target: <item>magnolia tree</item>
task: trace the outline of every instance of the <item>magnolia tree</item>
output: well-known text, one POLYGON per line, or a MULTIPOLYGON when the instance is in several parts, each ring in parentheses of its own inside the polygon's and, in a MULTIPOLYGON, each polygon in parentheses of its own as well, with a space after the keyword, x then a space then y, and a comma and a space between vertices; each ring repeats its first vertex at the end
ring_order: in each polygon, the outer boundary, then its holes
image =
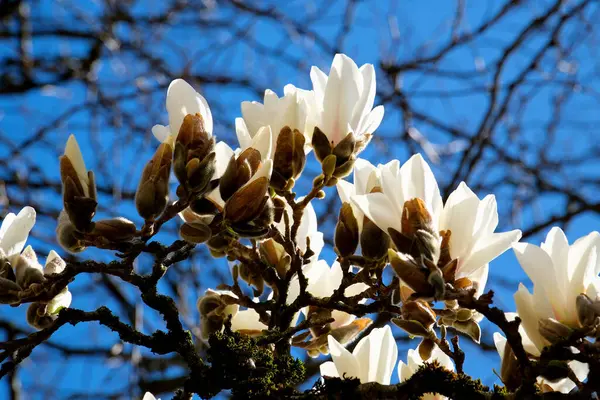
POLYGON ((171 82, 165 98, 169 124, 151 128, 158 142, 156 152, 143 168, 135 198, 136 210, 145 221, 142 227, 120 216, 103 220, 94 219, 98 201, 93 171, 87 169, 75 136, 69 138, 58 164, 63 187, 63 207, 55 231, 63 256, 92 247, 115 253, 116 260, 105 264, 94 260, 67 262, 52 250, 42 266, 31 246, 25 247, 29 232, 34 228, 36 211, 29 206, 5 218, 0 229, 0 300, 6 305, 27 307, 27 321, 38 332, 1 343, 1 376, 6 376, 42 343, 67 324, 97 322, 118 334, 122 341, 146 348, 158 355, 177 353, 186 364, 190 376, 174 398, 211 397, 227 389, 238 398, 399 398, 403 399, 592 398, 600 387, 600 348, 595 341, 600 332, 600 235, 595 231, 570 243, 560 228, 553 228, 542 245, 520 243, 521 231, 497 232, 498 216, 494 194, 480 199, 463 181, 444 201, 430 167, 420 155, 375 166, 360 157, 384 117, 383 106, 375 106, 375 69, 369 64, 358 67, 348 56, 337 54, 328 74, 315 67, 310 71, 312 91, 286 85, 283 97, 266 90, 263 103, 242 102, 242 117, 235 121, 239 148, 233 149, 215 138, 210 105, 194 88, 180 78, 171 82), (207 357, 201 357, 192 334, 183 327, 176 303, 156 287, 172 265, 188 258, 200 246, 206 246, 214 258, 227 257, 232 278, 198 296, 200 339, 208 346, 207 357), (165 329, 146 334, 123 322, 106 307, 85 311, 70 307, 72 298, 67 285, 86 273, 108 274, 138 289, 142 302, 162 315, 165 329), (462 372, 466 355, 459 345, 459 337, 479 343, 483 318, 498 327, 494 339, 502 362, 496 368, 503 386, 487 387, 462 372), (533 283, 533 295, 521 284, 514 295, 517 310, 501 310, 493 305, 493 292, 485 290, 491 261, 511 248, 533 283), (336 259, 331 265, 320 256, 326 240, 318 229, 313 203, 336 193, 341 200, 333 241, 336 259), (305 392, 297 387, 306 378, 303 363, 291 354, 294 347, 321 361, 321 380, 305 392), (390 325, 374 326, 372 316, 382 313, 392 316, 390 321, 414 340, 414 349, 400 355, 390 325), (173 224, 181 218, 178 241, 162 244, 153 239, 165 224, 173 224), (145 253, 154 259, 150 275, 136 273, 136 260, 145 253), (319 175, 303 177, 305 163, 314 156, 321 166, 319 175), (305 193, 294 192, 295 183, 302 178, 312 180, 312 188, 305 193))

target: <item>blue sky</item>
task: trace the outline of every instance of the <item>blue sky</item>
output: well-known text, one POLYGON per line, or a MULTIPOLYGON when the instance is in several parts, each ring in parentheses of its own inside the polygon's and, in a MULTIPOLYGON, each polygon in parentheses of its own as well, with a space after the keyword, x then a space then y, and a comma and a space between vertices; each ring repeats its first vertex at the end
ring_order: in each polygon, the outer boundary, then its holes
MULTIPOLYGON (((114 185, 124 192, 133 190, 143 166, 157 144, 150 133, 152 124, 168 121, 164 106, 165 89, 143 93, 145 88, 167 87, 170 78, 165 73, 134 64, 135 60, 108 48, 106 59, 95 67, 96 83, 105 89, 104 95, 128 95, 111 114, 96 113, 80 105, 99 101, 96 95, 77 83, 0 98, 0 134, 9 137, 16 146, 28 142, 38 127, 75 107, 82 110, 50 129, 44 142, 33 143, 24 150, 23 157, 32 157, 48 177, 58 178, 57 158, 70 132, 76 134, 90 168, 97 170, 99 182, 114 185), (127 132, 113 121, 133 117, 135 133, 127 132)), ((153 56, 165 61, 171 77, 187 74, 227 75, 243 79, 250 75, 260 90, 269 88, 282 95, 284 84, 291 83, 302 88, 310 88, 309 71, 312 64, 327 72, 334 54, 276 21, 235 14, 229 7, 219 7, 201 15, 207 21, 219 21, 235 16, 235 29, 223 29, 210 37, 203 36, 201 28, 191 28, 178 20, 157 28, 153 34, 165 37, 153 51, 153 56), (240 32, 250 31, 257 47, 267 49, 280 49, 286 62, 265 57, 237 39, 240 32)), ((532 16, 543 12, 548 2, 532 1, 517 10, 480 39, 446 55, 439 68, 482 77, 477 81, 408 72, 394 83, 410 94, 413 108, 429 112, 448 125, 463 127, 474 133, 487 106, 486 92, 472 85, 488 82, 490 74, 484 69, 500 57, 501 51, 532 16)), ((357 64, 404 60, 433 53, 448 41, 449 20, 455 13, 454 2, 435 0, 428 2, 371 1, 358 3, 354 12, 350 32, 340 46, 357 64)), ((53 382, 57 390, 66 393, 92 388, 95 394, 127 386, 127 376, 133 380, 130 367, 116 360, 106 365, 70 361, 67 366, 52 359, 57 353, 37 348, 32 361, 25 361, 21 376, 25 387, 43 382, 53 382)), ((598 133, 593 129, 579 129, 574 141, 572 126, 585 123, 592 127, 597 123, 598 98, 594 95, 599 82, 589 81, 590 90, 571 96, 565 109, 568 122, 558 130, 549 154, 557 158, 567 155, 574 157, 586 150, 598 133)), ((544 128, 551 118, 555 87, 532 82, 524 91, 533 98, 524 109, 511 108, 510 115, 522 112, 527 129, 519 138, 508 138, 501 144, 510 155, 526 163, 533 163, 540 155, 521 151, 522 146, 545 141, 544 128)), ((232 120, 240 115, 239 103, 244 100, 261 100, 256 92, 240 84, 225 88, 207 83, 201 90, 213 108, 216 121, 215 134, 236 148, 232 120)), ((283 11, 308 29, 332 43, 338 35, 344 2, 332 2, 323 15, 314 16, 318 3, 293 1, 283 11)), ((502 185, 496 193, 502 217, 499 229, 506 230, 529 226, 539 219, 565 207, 564 199, 549 195, 538 199, 513 218, 508 217, 514 192, 502 185)), ((530 285, 510 250, 491 263, 488 288, 497 291, 496 303, 507 311, 515 311, 512 296, 520 280, 530 285)), ((361 156, 376 164, 396 158, 403 163, 412 153, 403 145, 388 145, 402 123, 400 112, 387 107, 384 120, 373 142, 361 156)), ((62 329, 53 337, 60 342, 82 347, 90 340, 97 346, 111 346, 116 338, 102 327, 88 325, 62 329)), ((491 370, 499 367, 496 352, 479 352, 466 340, 461 341, 467 355, 465 371, 489 384, 499 382, 491 370)), ((544 34, 533 36, 508 62, 500 78, 502 82, 510 82, 548 37, 544 34)), ((73 307, 91 310, 106 302, 106 296, 84 296, 98 285, 97 278, 79 277, 71 287, 74 294, 73 307)), ((460 33, 475 28, 497 10, 498 2, 472 2, 467 8, 460 33)), ((43 19, 51 15, 74 28, 82 28, 72 12, 43 0, 31 13, 43 19)), ((103 197, 112 205, 100 212, 101 216, 124 215, 139 223, 130 202, 120 200, 117 192, 103 197)), ((598 228, 598 216, 585 215, 574 219, 566 231, 571 241, 598 228)), ((570 174, 595 176, 598 165, 564 167, 559 174, 551 174, 546 178, 560 186, 569 181, 570 174)), ((569 58, 577 61, 577 75, 583 78, 592 74, 594 54, 587 48, 576 48, 569 58)), ((53 221, 45 219, 36 226, 31 244, 42 252, 49 250, 47 242, 54 228, 53 221)), ((431 164, 440 184, 447 183, 459 156, 451 155, 431 164)), ((447 133, 416 121, 414 126, 434 144, 448 144, 447 133)), ((504 176, 506 172, 499 167, 474 171, 473 181, 482 185, 504 176)), ((33 52, 40 55, 52 51, 57 42, 50 38, 34 42, 33 52)), ((139 3, 132 13, 142 16, 160 12, 161 2, 151 2, 152 7, 139 3)), ((306 192, 317 168, 312 161, 307 168, 307 177, 297 185, 299 194, 306 192)), ((144 309, 144 329, 163 327, 158 319, 150 310, 144 309)), ((60 207, 59 197, 37 192, 35 200, 44 200, 52 210, 60 207)), ((116 36, 131 39, 139 35, 125 24, 116 24, 116 36)), ((86 41, 70 41, 64 50, 72 55, 87 49, 86 41)), ((79 10, 92 18, 102 13, 101 5, 91 2, 79 10)), ((200 289, 189 293, 190 308, 200 292, 219 283, 205 278, 200 289)), ((2 311, 25 327, 22 308, 2 311)), ((88 250, 82 255, 107 260, 112 258, 111 253, 88 250)), ((549 228, 527 240, 539 245, 549 228)), ((0 144, 0 158, 9 157, 13 150, 0 144)), ((399 359, 406 360, 406 344, 400 343, 399 359)), ((333 223, 322 226, 326 236, 332 233, 333 223)), ((391 86, 379 76, 382 93, 391 86)), ((223 259, 214 263, 228 276, 223 259)), ((568 74, 549 77, 557 81, 570 79, 568 74)), ((122 315, 118 305, 110 299, 108 305, 122 315)), ((580 190, 586 197, 596 194, 584 187, 580 190)), ((332 261, 331 249, 324 251, 323 258, 332 261)), ((488 343, 493 330, 484 323, 488 343)), ((510 125, 508 121, 498 129, 503 135, 510 125)), ((14 50, 0 48, 0 57, 14 50)), ((172 240, 172 234, 158 236, 165 241, 172 240)), ((327 197, 336 196, 335 189, 328 189, 327 197)), ((323 211, 323 203, 315 205, 318 213, 323 211)), ((142 259, 138 266, 144 271, 145 265, 142 259)), ((182 371, 169 371, 171 377, 182 371)), ((132 299, 136 291, 127 291, 132 299)), ((483 157, 494 158, 493 152, 483 157)), ((489 192, 479 192, 481 198, 489 192)))

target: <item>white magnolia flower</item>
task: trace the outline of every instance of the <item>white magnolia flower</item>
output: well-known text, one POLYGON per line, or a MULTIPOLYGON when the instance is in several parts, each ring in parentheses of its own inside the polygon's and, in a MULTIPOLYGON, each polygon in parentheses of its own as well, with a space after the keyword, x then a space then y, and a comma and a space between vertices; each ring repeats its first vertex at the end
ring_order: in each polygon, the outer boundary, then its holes
MULTIPOLYGON (((324 246, 323 233, 318 231, 317 220, 317 216, 311 203, 308 203, 304 210, 296 236, 295 242, 302 253, 306 252, 308 243, 310 240, 310 248, 314 254, 310 259, 315 262, 324 246)), ((293 211, 290 205, 286 201, 285 210, 290 223, 290 230, 293 223, 293 211)), ((282 216, 281 222, 275 224, 276 227, 282 235, 285 235, 286 229, 285 220, 282 216)), ((302 201, 302 197, 297 200, 302 201)))
MULTIPOLYGON (((316 297, 323 298, 332 296, 335 290, 339 288, 342 282, 343 276, 343 272, 340 264, 336 260, 330 268, 326 261, 320 260, 311 263, 303 267, 303 272, 308 281, 307 291, 316 297)), ((331 328, 335 329, 349 324, 356 319, 356 316, 339 310, 333 310, 331 315, 334 320, 331 324, 331 328)), ((287 304, 291 304, 300 294, 300 288, 297 276, 295 276, 290 283, 288 291, 287 304)), ((349 297, 357 295, 370 288, 365 283, 356 283, 347 287, 343 295, 349 297)), ((301 311, 305 314, 309 311, 306 308, 301 311)))
POLYGON ((29 234, 36 221, 36 211, 31 207, 25 207, 16 215, 12 213, 7 214, 3 220, 0 229, 0 248, 13 266, 20 253, 23 249, 29 234))
POLYGON ((381 170, 387 166, 380 164, 376 167, 368 161, 364 159, 359 158, 355 161, 353 173, 353 183, 341 179, 336 185, 339 197, 342 202, 351 204, 355 218, 356 218, 360 233, 362 230, 363 220, 364 214, 351 199, 354 195, 364 195, 381 189, 381 170))
POLYGON ((373 108, 376 88, 375 71, 372 64, 365 64, 359 68, 352 59, 343 54, 337 54, 332 63, 329 76, 316 67, 312 67, 310 74, 313 86, 314 93, 302 91, 308 107, 309 121, 307 129, 312 133, 311 126, 318 126, 334 146, 352 132, 357 142, 357 153, 370 141, 371 135, 381 123, 384 113, 383 105, 373 108))
MULTIPOLYGON (((541 385, 546 385, 551 386, 552 390, 564 393, 568 393, 577 386, 571 379, 566 378, 553 382, 551 382, 539 376, 536 381, 541 385)), ((531 339, 524 327, 525 321, 522 317, 522 322, 519 327, 519 331, 525 351, 535 357, 539 357, 541 352, 531 339)), ((584 381, 590 369, 587 364, 576 361, 570 361, 568 364, 579 380, 584 381)), ((502 334, 495 332, 493 336, 496 349, 500 355, 501 363, 503 362, 504 353, 507 340, 502 334)), ((519 315, 516 313, 506 313, 507 320, 512 321, 519 315)), ((579 352, 575 348, 571 348, 575 352, 579 352)))
POLYGON ((166 106, 169 119, 169 125, 165 126, 161 125, 156 125, 152 128, 152 132, 159 141, 164 142, 168 140, 170 136, 175 137, 179 134, 179 130, 186 115, 199 113, 203 119, 205 131, 212 136, 213 128, 213 120, 209 105, 204 97, 197 92, 192 86, 182 79, 175 79, 170 84, 167 91, 166 106))
MULTIPOLYGON (((418 351, 409 348, 406 364, 400 361, 398 367, 398 373, 400 382, 403 382, 409 379, 425 362, 421 357, 418 351)), ((431 357, 426 362, 430 363, 435 360, 444 368, 450 371, 454 371, 454 366, 450 357, 443 352, 438 346, 435 346, 431 353, 431 357)), ((423 400, 438 400, 447 399, 447 397, 437 394, 428 393, 420 397, 423 400)))
POLYGON ((266 90, 264 96, 264 104, 254 101, 245 101, 241 103, 242 118, 236 118, 236 131, 238 140, 242 149, 252 146, 252 139, 259 133, 260 129, 266 126, 270 126, 272 133, 272 148, 274 153, 276 147, 277 139, 282 128, 287 126, 293 129, 297 129, 309 138, 312 133, 308 134, 305 130, 307 117, 305 95, 299 95, 299 90, 292 85, 286 85, 284 88, 284 96, 278 98, 277 94, 270 90, 266 90))
POLYGON ((393 336, 390 327, 386 325, 385 327, 373 329, 371 333, 359 341, 352 354, 330 335, 328 339, 329 350, 333 361, 323 363, 320 367, 321 376, 337 377, 358 378, 361 383, 373 382, 377 382, 384 385, 390 385, 391 376, 398 356, 398 350, 393 336))
POLYGON ((512 246, 521 265, 533 283, 533 293, 532 295, 522 283, 514 296, 518 314, 522 317, 522 324, 529 337, 539 350, 550 343, 538 331, 538 321, 547 318, 552 318, 572 328, 580 327, 577 317, 576 299, 579 294, 584 293, 594 300, 600 293, 600 236, 599 232, 593 232, 570 245, 563 231, 556 227, 551 229, 541 247, 526 243, 519 243, 512 246))
POLYGON ((488 274, 488 263, 500 255, 521 238, 521 232, 517 230, 499 233, 494 232, 498 223, 497 205, 494 195, 488 195, 482 201, 470 190, 464 182, 451 194, 444 206, 436 180, 429 166, 420 154, 416 154, 400 167, 396 159, 381 168, 381 180, 382 192, 353 196, 351 199, 358 208, 381 229, 386 233, 390 227, 402 233, 402 218, 405 202, 417 198, 421 199, 432 218, 432 224, 435 231, 451 231, 449 246, 451 259, 458 259, 456 278, 468 277, 472 282, 477 283, 478 294, 482 293, 488 274))

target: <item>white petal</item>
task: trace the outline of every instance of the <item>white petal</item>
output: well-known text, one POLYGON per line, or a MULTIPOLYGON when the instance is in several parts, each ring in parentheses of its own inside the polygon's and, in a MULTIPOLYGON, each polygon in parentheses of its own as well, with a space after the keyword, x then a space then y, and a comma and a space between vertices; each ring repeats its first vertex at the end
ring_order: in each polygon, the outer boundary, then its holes
POLYGON ((320 370, 321 376, 334 377, 339 377, 339 375, 336 367, 334 362, 330 361, 329 361, 320 365, 320 370))
POLYGON ((170 126, 166 126, 157 124, 152 127, 152 132, 155 138, 161 142, 162 143, 166 141, 171 134, 170 126))
POLYGON ((387 324, 384 328, 379 328, 383 330, 383 336, 379 344, 381 348, 379 357, 377 361, 377 369, 375 381, 384 385, 389 385, 390 383, 391 375, 398 357, 398 349, 390 328, 387 324))
POLYGON ((13 214, 9 214, 2 223, 0 245, 2 249, 5 253, 12 265, 15 265, 16 259, 23 248, 30 232, 36 221, 36 212, 32 207, 26 206, 16 216, 13 214))
POLYGON ((437 360, 440 364, 443 367, 451 371, 454 371, 454 365, 451 358, 445 353, 437 346, 436 345, 432 351, 431 358, 427 361, 430 362, 433 360, 437 360))
POLYGON ((501 334, 498 332, 493 333, 493 338, 495 346, 500 356, 501 362, 502 362, 504 354, 507 341, 505 337, 501 334))
POLYGON ((373 186, 381 184, 377 178, 374 183, 372 177, 374 174, 376 178, 378 173, 378 169, 368 161, 361 158, 358 158, 355 163, 354 168, 354 183, 356 191, 356 194, 367 194, 371 192, 373 186))
POLYGON ((329 335, 328 338, 328 345, 331 356, 340 377, 352 377, 359 378, 360 367, 355 357, 338 342, 333 336, 329 335))
POLYGON ((68 139, 65 149, 64 155, 68 157, 69 160, 73 166, 82 185, 84 193, 84 195, 88 196, 88 172, 86 168, 84 160, 79 146, 75 136, 71 134, 68 139))
POLYGON ((252 142, 252 138, 250 134, 244 119, 240 118, 235 118, 235 125, 237 137, 240 147, 243 150, 251 146, 252 142))
POLYGON ((384 115, 384 109, 383 105, 379 105, 372 110, 365 116, 364 116, 356 130, 358 134, 374 133, 381 123, 383 119, 384 115))
POLYGON ((522 234, 520 230, 513 230, 513 231, 498 233, 494 233, 492 236, 478 242, 470 255, 459 268, 466 274, 468 274, 494 259, 511 247, 511 245, 519 240, 522 234))
POLYGON ((404 202, 414 198, 419 198, 423 200, 436 222, 442 210, 442 200, 437 182, 429 166, 420 154, 415 154, 400 168, 400 172, 404 202))
POLYGON ((47 306, 47 310, 48 314, 53 315, 60 311, 63 308, 68 308, 72 301, 72 295, 66 287, 65 289, 55 296, 52 300, 48 302, 47 306))
POLYGON ((316 96, 322 101, 325 93, 325 89, 328 81, 327 75, 317 67, 312 66, 310 73, 310 77, 313 85, 313 89, 316 96))
POLYGON ((358 69, 362 76, 362 92, 359 101, 357 102, 351 124, 353 128, 357 128, 360 122, 371 110, 374 102, 376 89, 375 72, 374 68, 372 64, 365 64, 358 69))
POLYGON ((339 180, 336 186, 338 193, 339 196, 342 203, 346 203, 350 202, 350 198, 354 195, 355 195, 355 188, 353 184, 343 180, 339 180))
POLYGON ((173 135, 177 135, 185 116, 189 114, 201 114, 207 133, 212 134, 213 126, 212 116, 208 104, 203 96, 199 94, 196 90, 183 79, 176 79, 171 82, 167 91, 166 107, 169 115, 169 125, 173 135))
POLYGON ((261 155, 261 159, 265 160, 271 158, 272 144, 272 132, 270 126, 262 126, 258 131, 254 137, 253 136, 251 147, 259 151, 261 155))
POLYGON ((382 193, 372 193, 365 195, 353 196, 351 199, 354 204, 372 221, 382 230, 387 233, 389 228, 391 227, 401 232, 401 217, 394 206, 386 195, 382 193))
POLYGON ((400 361, 398 367, 399 382, 403 382, 407 380, 413 375, 415 371, 414 371, 407 365, 400 361))
POLYGON ((149 392, 146 392, 144 395, 144 396, 142 400, 157 400, 154 395, 149 392))
POLYGON ((539 318, 536 314, 536 306, 533 302, 533 297, 525 287, 525 286, 519 283, 519 289, 514 295, 517 312, 521 319, 522 320, 521 325, 538 350, 542 350, 548 343, 540 334, 538 330, 538 322, 539 318))
POLYGON ((255 310, 250 308, 245 310, 239 311, 232 317, 231 322, 231 327, 232 331, 247 330, 262 330, 267 329, 267 326, 260 321, 260 316, 255 310))
POLYGON ((450 253, 452 258, 458 258, 459 261, 466 260, 478 238, 474 236, 475 221, 477 216, 476 211, 480 202, 477 196, 462 182, 459 187, 450 194, 446 203, 444 206, 439 226, 440 230, 451 230, 450 243, 450 253))

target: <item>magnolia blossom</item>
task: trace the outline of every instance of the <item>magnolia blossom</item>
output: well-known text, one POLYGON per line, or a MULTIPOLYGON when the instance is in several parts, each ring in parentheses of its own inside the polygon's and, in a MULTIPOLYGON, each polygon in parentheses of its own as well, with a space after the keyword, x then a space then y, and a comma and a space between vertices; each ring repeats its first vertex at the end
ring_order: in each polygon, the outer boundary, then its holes
POLYGON ((146 392, 142 400, 159 400, 161 399, 157 399, 152 393, 148 392, 146 392))
MULTIPOLYGON (((303 272, 308 281, 307 291, 314 296, 322 298, 329 297, 340 287, 343 277, 343 272, 340 264, 336 260, 330 268, 326 261, 320 260, 307 265, 303 268, 303 272)), ((331 329, 335 329, 349 324, 356 319, 356 316, 339 310, 332 310, 331 317, 335 320, 331 324, 331 329)), ((296 299, 300 293, 300 288, 298 278, 294 277, 290 283, 288 291, 287 304, 291 304, 296 299)), ((344 294, 347 297, 355 296, 370 288, 365 283, 356 283, 347 287, 344 294)), ((302 309, 303 313, 307 314, 307 309, 302 309)))
POLYGON ((556 227, 551 229, 541 247, 526 243, 519 243, 512 246, 521 265, 533 283, 533 293, 532 295, 522 283, 514 296, 517 310, 522 319, 522 325, 531 340, 539 350, 551 343, 541 335, 538 328, 539 321, 548 318, 552 318, 563 324, 573 328, 580 326, 577 316, 576 299, 582 292, 595 300, 600 292, 600 236, 599 232, 593 232, 570 245, 563 231, 556 227))
MULTIPOLYGON (((266 126, 259 129, 259 131, 252 139, 247 147, 240 148, 235 151, 224 142, 220 141, 215 144, 215 170, 212 179, 218 179, 223 176, 232 157, 237 157, 247 148, 251 147, 259 151, 261 155, 261 165, 254 174, 240 189, 248 185, 257 179, 265 176, 270 178, 273 166, 271 158, 272 148, 272 135, 270 127, 266 126)), ((180 217, 187 222, 191 222, 198 220, 208 223, 212 220, 212 216, 202 216, 195 213, 189 208, 180 213, 180 217)), ((222 198, 218 187, 205 196, 212 202, 220 212, 224 209, 225 203, 222 198)))
POLYGON ((415 154, 401 167, 396 159, 381 168, 381 184, 382 192, 363 195, 355 195, 351 199, 358 208, 381 229, 386 233, 390 227, 402 233, 402 219, 405 202, 417 198, 422 200, 427 211, 431 215, 434 232, 450 231, 449 250, 452 259, 458 259, 456 278, 468 277, 476 286, 480 295, 483 290, 488 276, 488 263, 504 252, 521 237, 521 232, 517 230, 500 233, 494 232, 498 224, 498 216, 495 195, 488 195, 482 201, 470 190, 464 182, 451 194, 444 205, 433 173, 420 154, 415 154))
POLYGON ((309 138, 312 133, 305 132, 307 115, 305 98, 307 94, 299 95, 299 90, 292 85, 286 85, 284 88, 284 96, 278 98, 277 94, 270 90, 266 90, 264 96, 264 104, 254 101, 245 101, 241 103, 242 118, 235 119, 237 137, 241 148, 246 148, 252 146, 252 140, 259 132, 262 127, 270 126, 273 134, 272 139, 273 154, 275 149, 278 135, 283 127, 287 126, 293 129, 297 129, 309 138))
POLYGON ((86 168, 82 153, 77 141, 74 135, 70 135, 67 141, 65 148, 64 155, 68 158, 72 165, 75 171, 85 197, 92 195, 90 192, 90 182, 87 168, 86 168))
POLYGON ((364 195, 381 189, 381 171, 385 166, 380 164, 376 167, 368 161, 364 159, 359 158, 355 161, 353 175, 353 184, 344 180, 340 180, 336 185, 339 196, 342 202, 351 204, 354 216, 356 218, 360 233, 362 230, 363 220, 364 214, 351 199, 354 195, 364 195))
POLYGON ((23 248, 30 232, 35 223, 36 217, 36 212, 32 207, 26 206, 16 215, 12 213, 7 214, 3 220, 0 229, 0 249, 8 259, 13 266, 23 248))
POLYGON ((320 367, 321 376, 337 377, 358 378, 361 383, 376 382, 385 385, 390 385, 391 376, 398 356, 398 350, 392 333, 390 327, 386 325, 385 327, 373 329, 371 333, 359 341, 352 354, 346 349, 336 340, 331 336, 328 337, 328 344, 331 356, 333 361, 323 363, 320 367))
POLYGON ((205 131, 212 136, 213 128, 213 120, 209 105, 204 97, 197 92, 192 86, 182 79, 175 79, 170 84, 167 91, 166 106, 169 119, 169 125, 165 126, 156 124, 152 129, 152 132, 157 139, 162 142, 169 140, 169 137, 176 137, 186 115, 199 113, 203 119, 205 131))
MULTIPOLYGON (((454 366, 450 357, 447 355, 436 345, 432 351, 429 360, 423 360, 418 351, 411 349, 408 350, 407 362, 406 364, 400 361, 398 367, 398 373, 400 382, 403 382, 407 380, 426 362, 430 363, 431 362, 436 361, 444 368, 450 371, 454 371, 454 366)), ((420 397, 423 400, 439 400, 446 399, 448 398, 439 394, 428 393, 420 397)))
MULTIPOLYGON (((538 377, 537 382, 541 385, 548 385, 552 390, 564 393, 568 393, 577 386, 571 379, 566 378, 553 382, 547 380, 541 377, 538 377)), ((519 331, 525 351, 531 355, 537 357, 541 354, 540 350, 532 340, 525 328, 525 319, 521 318, 522 321, 519 327, 519 331)), ((589 369, 588 365, 575 360, 568 363, 568 364, 579 380, 583 381, 587 376, 589 369)), ((504 357, 507 340, 502 334, 495 332, 493 336, 495 346, 500 356, 501 364, 504 363, 504 357)), ((507 320, 512 321, 519 315, 516 313, 506 313, 507 320)), ((579 352, 575 348, 571 348, 572 351, 579 352)))
POLYGON ((352 133, 357 143, 357 153, 370 141, 371 135, 381 123, 384 113, 383 105, 373 108, 376 86, 374 66, 370 64, 365 64, 359 68, 352 59, 343 54, 337 54, 332 63, 329 76, 316 67, 312 67, 310 74, 314 92, 302 91, 308 107, 309 125, 318 126, 327 137, 333 147, 346 137, 348 133, 352 133))
MULTIPOLYGON (((296 245, 303 253, 306 252, 308 246, 308 242, 310 242, 310 249, 314 254, 310 257, 311 261, 316 261, 324 245, 323 233, 318 231, 317 220, 317 216, 311 203, 308 203, 303 212, 298 229, 295 240, 296 245)), ((290 230, 293 223, 293 211, 290 205, 286 203, 285 209, 290 225, 290 230)), ((276 227, 282 235, 285 235, 286 229, 285 219, 282 217, 280 222, 275 224, 276 227)), ((298 201, 303 200, 300 197, 298 201)))

